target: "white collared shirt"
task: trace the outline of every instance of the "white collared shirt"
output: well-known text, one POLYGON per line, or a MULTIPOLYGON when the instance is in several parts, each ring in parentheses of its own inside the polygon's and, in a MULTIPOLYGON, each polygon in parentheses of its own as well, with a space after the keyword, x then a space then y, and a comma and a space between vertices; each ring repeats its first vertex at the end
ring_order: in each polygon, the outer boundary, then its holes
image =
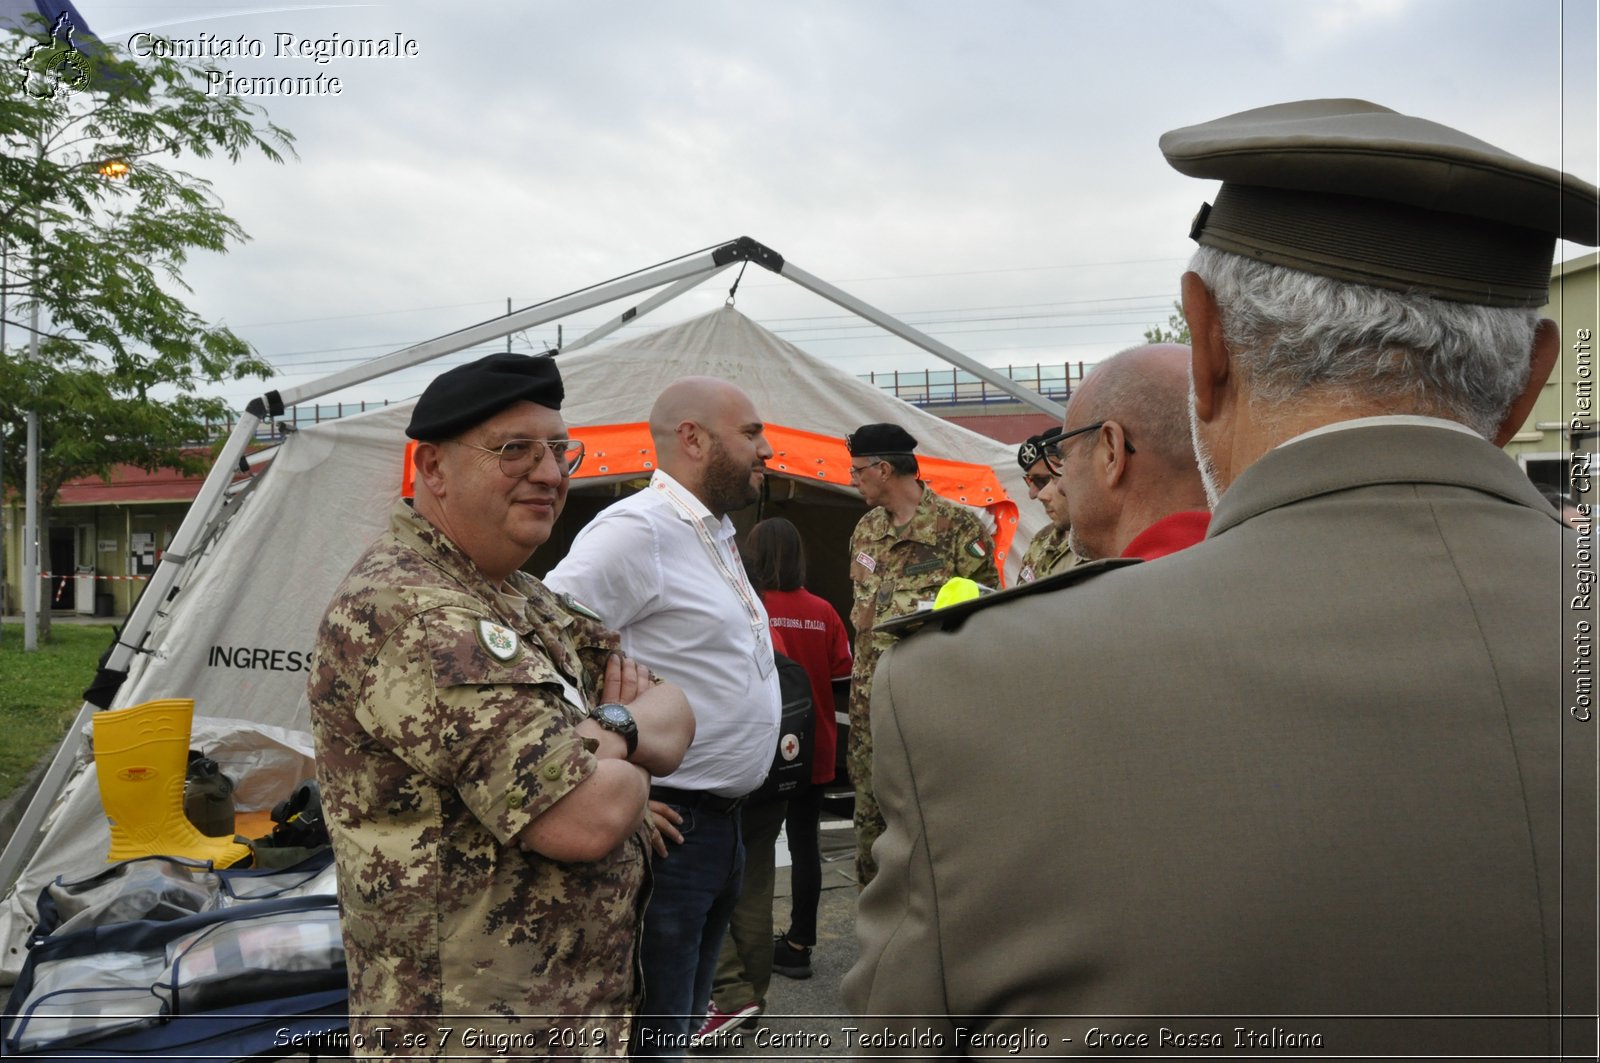
POLYGON ((1402 425, 1432 427, 1451 430, 1482 438, 1478 432, 1461 423, 1441 418, 1421 415, 1378 415, 1335 422, 1309 430, 1280 443, 1279 447, 1287 446, 1304 440, 1339 431, 1371 427, 1402 425))
POLYGON ((777 742, 781 701, 766 612, 742 572, 732 521, 715 517, 678 482, 658 468, 649 487, 606 508, 579 533, 569 553, 543 580, 552 590, 568 593, 621 633, 622 650, 684 690, 696 718, 696 735, 678 770, 659 780, 663 785, 735 798, 757 788, 771 764, 777 742), (719 566, 710 555, 695 520, 727 562, 719 566), (730 584, 730 576, 741 582, 748 597, 730 584))

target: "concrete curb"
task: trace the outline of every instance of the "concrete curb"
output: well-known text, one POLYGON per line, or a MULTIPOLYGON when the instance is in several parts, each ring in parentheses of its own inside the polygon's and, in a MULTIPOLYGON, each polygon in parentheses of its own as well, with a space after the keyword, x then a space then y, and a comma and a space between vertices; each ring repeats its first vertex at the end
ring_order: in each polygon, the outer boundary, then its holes
MULTIPOLYGON (((7 845, 40 785, 50 766, 55 751, 53 748, 47 755, 40 759, 21 784, 9 794, 0 799, 0 846, 7 845)), ((5 888, 5 884, 0 884, 0 889, 5 888)))

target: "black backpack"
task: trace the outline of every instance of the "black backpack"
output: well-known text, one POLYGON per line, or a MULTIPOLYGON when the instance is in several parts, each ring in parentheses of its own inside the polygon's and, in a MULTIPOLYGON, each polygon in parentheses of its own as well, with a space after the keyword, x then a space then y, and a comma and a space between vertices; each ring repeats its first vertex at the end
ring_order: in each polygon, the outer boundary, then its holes
POLYGON ((779 677, 781 700, 779 738, 772 765, 762 785, 747 797, 747 802, 753 804, 784 800, 811 782, 814 736, 814 705, 809 677, 799 663, 781 654, 775 654, 779 677))

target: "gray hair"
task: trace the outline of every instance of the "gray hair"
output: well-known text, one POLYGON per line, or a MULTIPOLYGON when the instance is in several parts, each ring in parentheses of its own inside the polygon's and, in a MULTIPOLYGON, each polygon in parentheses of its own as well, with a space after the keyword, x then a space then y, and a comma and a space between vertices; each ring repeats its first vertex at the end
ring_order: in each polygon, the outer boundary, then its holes
POLYGON ((919 464, 915 454, 895 453, 876 455, 878 459, 887 463, 895 474, 899 476, 917 476, 920 470, 919 464))
POLYGON ((1255 401, 1286 406, 1310 391, 1363 406, 1377 400, 1401 411, 1459 420, 1490 439, 1527 380, 1538 313, 1531 309, 1486 307, 1344 282, 1258 261, 1202 246, 1189 263, 1217 301, 1223 333, 1255 401))

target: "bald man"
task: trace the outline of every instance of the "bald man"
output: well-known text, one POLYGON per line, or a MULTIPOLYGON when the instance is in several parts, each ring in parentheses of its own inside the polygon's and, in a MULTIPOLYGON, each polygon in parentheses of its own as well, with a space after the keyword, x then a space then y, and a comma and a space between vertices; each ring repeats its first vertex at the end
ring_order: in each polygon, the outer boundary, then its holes
POLYGON ((1067 405, 1062 434, 1046 444, 1047 461, 1067 510, 1069 547, 1084 561, 1127 556, 1151 561, 1203 539, 1208 521, 1207 500, 1187 423, 1189 347, 1173 343, 1133 347, 1101 362, 1090 371, 1067 405))
POLYGON ((729 514, 758 500, 772 449, 749 396, 729 382, 709 377, 689 377, 667 386, 652 407, 649 423, 659 463, 647 488, 606 508, 579 534, 566 558, 548 575, 545 583, 592 606, 620 634, 623 651, 683 688, 696 715, 696 738, 676 771, 651 783, 651 806, 666 843, 658 848, 642 940, 644 997, 632 1047, 635 1057, 679 1058, 707 1011, 720 943, 738 895, 743 861, 739 816, 741 801, 762 782, 776 749, 780 706, 779 687, 766 611, 745 576, 729 514))

